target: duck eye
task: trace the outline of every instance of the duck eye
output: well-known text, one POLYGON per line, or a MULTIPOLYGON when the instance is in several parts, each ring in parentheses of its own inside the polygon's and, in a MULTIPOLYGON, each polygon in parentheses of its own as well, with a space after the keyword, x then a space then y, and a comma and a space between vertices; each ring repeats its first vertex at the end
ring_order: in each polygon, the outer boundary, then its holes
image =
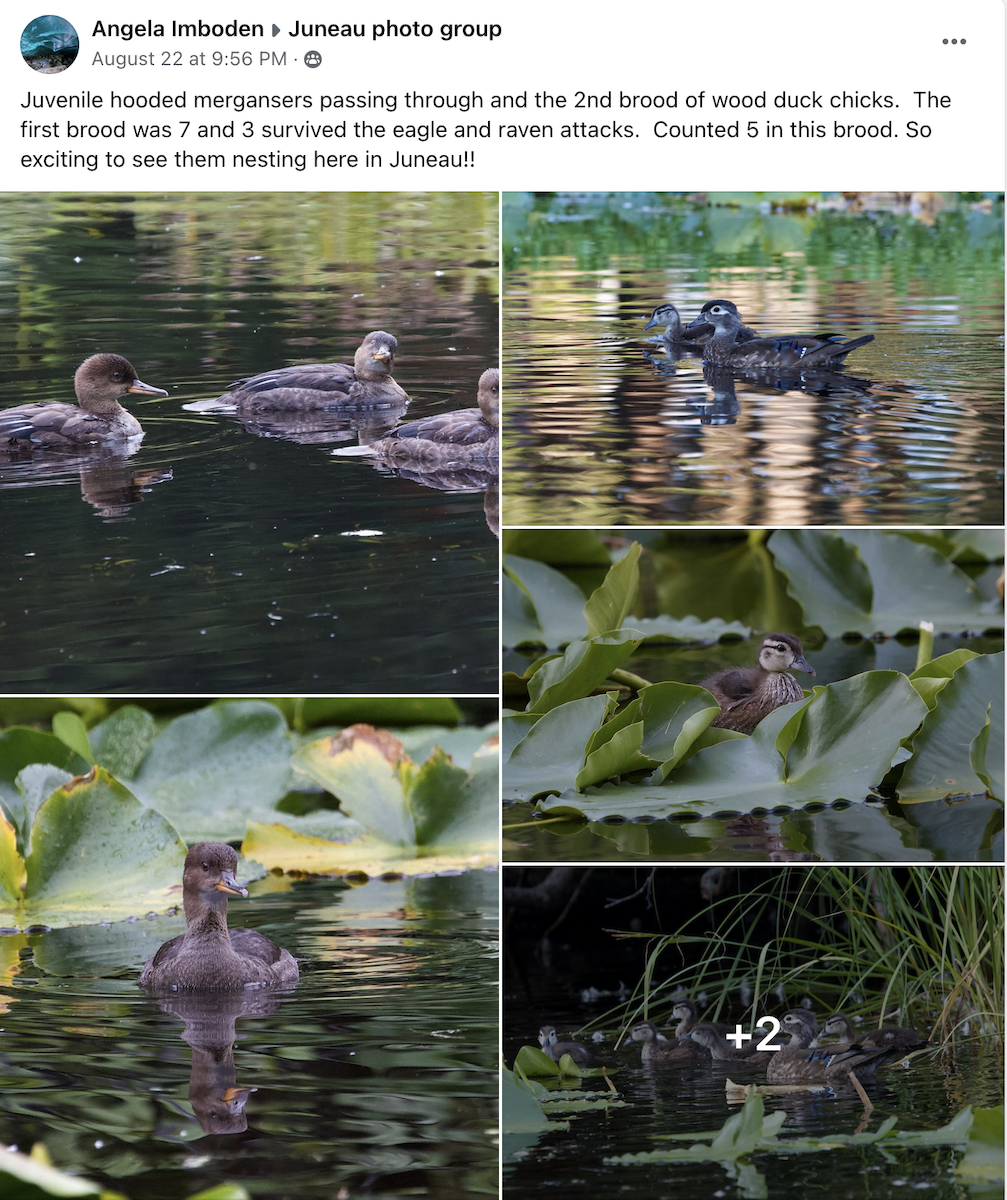
POLYGON ((202 867, 205 871, 209 869, 208 863, 204 862, 203 861, 202 866, 202 867))

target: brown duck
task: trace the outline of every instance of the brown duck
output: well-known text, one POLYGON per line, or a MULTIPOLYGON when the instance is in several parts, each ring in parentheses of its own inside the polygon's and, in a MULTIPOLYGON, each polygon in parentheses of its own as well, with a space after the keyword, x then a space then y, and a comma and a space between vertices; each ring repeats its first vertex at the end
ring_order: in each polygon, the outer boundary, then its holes
POLYGON ((822 1031, 824 1035, 837 1037, 841 1043, 857 1043, 863 1046, 898 1048, 904 1053, 923 1048, 930 1043, 915 1030, 904 1027, 886 1027, 871 1029, 859 1034, 854 1033, 847 1018, 842 1013, 835 1013, 826 1020, 822 1031))
POLYGON ((590 1062, 592 1056, 586 1047, 573 1041, 560 1041, 554 1026, 546 1025, 541 1027, 538 1037, 539 1043, 546 1054, 556 1062, 560 1060, 564 1054, 568 1054, 577 1065, 582 1066, 590 1062))
MULTIPOLYGON (((765 1067, 773 1056, 784 1051, 759 1050, 758 1045, 768 1034, 764 1027, 758 1027, 750 1040, 739 1045, 718 1031, 718 1027, 710 1023, 698 1023, 687 1035, 709 1049, 713 1059, 737 1063, 744 1062, 765 1067)), ((790 1039, 786 1047, 807 1046, 815 1035, 818 1027, 813 1013, 803 1010, 789 1010, 781 1019, 781 1032, 778 1037, 789 1033, 790 1039)), ((726 1030, 733 1035, 733 1029, 726 1030)))
POLYGON ((203 842, 192 847, 187 853, 183 873, 183 901, 187 928, 185 933, 162 945, 144 967, 138 980, 141 987, 164 992, 184 990, 228 990, 254 986, 295 983, 299 976, 297 963, 287 950, 276 946, 270 939, 251 929, 228 930, 227 921, 227 896, 248 896, 247 888, 234 878, 238 858, 233 848, 220 842, 203 842))
POLYGON ((821 1047, 812 1047, 818 1026, 801 1009, 785 1015, 793 1017, 791 1045, 773 1055, 767 1069, 767 1082, 776 1084, 801 1083, 847 1082, 851 1072, 860 1080, 871 1078, 879 1065, 905 1052, 892 1047, 869 1047, 857 1042, 850 1044, 843 1043, 821 1047))
POLYGON ((765 636, 760 651, 758 668, 733 668, 719 672, 702 681, 700 686, 711 692, 720 704, 721 712, 712 722, 713 726, 750 734, 763 718, 778 707, 804 698, 804 691, 788 671, 797 670, 815 675, 815 671, 806 661, 800 639, 788 633, 776 633, 765 636))
MULTIPOLYGON (((681 999, 675 1003, 672 1012, 672 1017, 678 1022, 675 1029, 676 1038, 682 1039, 699 1023, 696 1005, 690 999, 681 999)), ((732 1032, 733 1027, 717 1022, 703 1022, 704 1026, 714 1030, 722 1036, 727 1033, 732 1032)))
POLYGON ((367 335, 355 353, 353 365, 335 363, 302 365, 276 369, 242 380, 229 392, 220 398, 220 402, 237 405, 238 414, 319 409, 373 408, 388 403, 400 404, 409 398, 391 376, 397 344, 396 338, 385 331, 374 331, 367 335))
POLYGON ((443 470, 449 466, 491 465, 497 463, 499 443, 500 371, 496 368, 489 368, 480 375, 477 396, 478 408, 457 410, 423 418, 397 427, 381 439, 372 443, 368 449, 392 465, 407 465, 414 469, 443 470))
POLYGON ((67 450, 92 444, 111 445, 143 436, 141 423, 119 403, 119 398, 128 394, 166 396, 168 392, 142 382, 130 362, 118 354, 100 353, 87 358, 76 371, 73 381, 78 404, 55 401, 43 401, 19 405, 0 412, 0 452, 39 449, 67 450))
POLYGON ((649 1021, 639 1021, 632 1027, 630 1035, 632 1040, 643 1043, 641 1054, 641 1064, 657 1063, 668 1064, 678 1064, 710 1058, 708 1050, 690 1038, 669 1040, 661 1038, 655 1025, 649 1021))
MULTIPOLYGON (((698 349, 703 347, 715 334, 714 326, 701 315, 687 326, 682 326, 680 314, 674 305, 667 303, 654 309, 644 328, 645 331, 660 325, 665 325, 663 332, 648 340, 661 344, 682 344, 684 348, 698 349)), ((738 315, 740 327, 736 341, 743 343, 760 337, 757 331, 740 323, 740 315, 735 305, 729 300, 710 301, 710 303, 721 305, 738 315)))
POLYGON ((772 368, 798 368, 801 372, 838 367, 852 351, 875 340, 870 334, 845 342, 838 335, 812 336, 785 336, 778 338, 758 338, 744 342, 739 335, 744 327, 734 306, 721 301, 711 301, 704 305, 700 315, 714 328, 714 333, 705 344, 703 361, 720 366, 729 366, 737 370, 772 368))

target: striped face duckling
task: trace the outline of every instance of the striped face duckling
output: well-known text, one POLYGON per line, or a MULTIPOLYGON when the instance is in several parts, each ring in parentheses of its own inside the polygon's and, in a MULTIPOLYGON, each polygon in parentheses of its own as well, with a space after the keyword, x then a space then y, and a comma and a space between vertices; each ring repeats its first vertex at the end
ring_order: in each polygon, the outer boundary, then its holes
POLYGON ((383 331, 373 331, 367 335, 355 353, 353 365, 336 363, 299 365, 273 370, 239 381, 231 391, 220 397, 220 403, 235 404, 239 415, 266 412, 329 409, 363 409, 407 402, 409 397, 391 376, 398 342, 393 335, 383 331))
POLYGON ((298 965, 290 953, 256 931, 248 929, 227 930, 227 896, 248 896, 247 888, 236 880, 237 855, 232 847, 220 842, 203 842, 191 847, 186 856, 183 874, 183 901, 187 928, 185 933, 165 943, 143 967, 139 980, 140 986, 159 992, 232 990, 255 986, 296 983, 299 976, 298 965))
POLYGON ((128 394, 166 396, 168 392, 142 382, 130 362, 119 354, 99 353, 87 358, 76 371, 73 381, 78 404, 56 401, 43 401, 19 405, 0 412, 0 453, 48 449, 65 450, 97 444, 108 445, 140 438, 144 434, 140 422, 119 403, 119 398, 128 394))
POLYGON ((478 408, 457 410, 413 421, 398 427, 369 447, 370 451, 390 464, 408 466, 414 469, 440 470, 477 465, 492 466, 497 463, 499 447, 500 372, 496 367, 484 370, 479 380, 477 398, 478 408))
POLYGON ((789 633, 776 633, 765 636, 760 651, 758 668, 731 668, 707 678, 700 685, 712 693, 720 705, 721 711, 711 725, 750 734, 763 718, 778 707, 804 698, 803 689, 788 672, 794 670, 816 674, 805 658, 800 640, 789 633))
POLYGON ((545 1025, 540 1028, 538 1039, 544 1052, 554 1061, 558 1062, 567 1053, 578 1066, 587 1065, 591 1060, 591 1054, 585 1046, 572 1041, 560 1041, 555 1027, 551 1025, 545 1025))
POLYGON ((855 1035, 846 1017, 839 1012, 830 1016, 826 1021, 823 1028, 823 1035, 837 1037, 841 1043, 857 1043, 863 1046, 899 1048, 905 1054, 925 1047, 930 1043, 914 1029, 903 1027, 885 1027, 871 1029, 855 1035))
POLYGON ((811 1016, 801 1010, 794 1010, 784 1016, 792 1018, 793 1037, 790 1046, 773 1054, 767 1069, 767 1081, 772 1084, 847 1082, 851 1071, 858 1080, 871 1079, 878 1066, 905 1052, 892 1047, 869 1047, 859 1043, 842 1043, 821 1047, 812 1047, 817 1031, 817 1025, 811 1016))
POLYGON ((699 1061, 710 1057, 709 1052, 702 1046, 690 1038, 670 1040, 663 1039, 652 1022, 646 1020, 635 1023, 630 1033, 631 1040, 643 1043, 641 1057, 641 1064, 655 1063, 674 1064, 699 1061))

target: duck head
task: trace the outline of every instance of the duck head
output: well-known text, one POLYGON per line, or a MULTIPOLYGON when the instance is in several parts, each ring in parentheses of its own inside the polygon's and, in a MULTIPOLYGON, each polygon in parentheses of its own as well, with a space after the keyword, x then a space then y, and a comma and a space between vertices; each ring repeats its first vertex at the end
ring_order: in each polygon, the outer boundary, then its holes
POLYGON ((91 411, 114 410, 118 407, 118 398, 128 394, 137 394, 157 396, 167 396, 168 392, 142 382, 131 363, 120 355, 109 353, 99 353, 87 358, 76 371, 74 378, 75 392, 81 407, 91 411))
POLYGON ((639 1021, 631 1029, 630 1036, 633 1041, 644 1042, 656 1041, 659 1035, 658 1031, 652 1022, 648 1021, 639 1021))
POLYGON ((367 335, 354 356, 354 370, 358 379, 369 381, 378 381, 391 377, 395 354, 397 348, 397 339, 392 335, 383 331, 373 331, 367 335))
POLYGON ((671 304, 663 304, 654 309, 644 328, 645 331, 655 326, 662 325, 666 326, 666 333, 672 337, 678 337, 681 331, 681 321, 680 316, 675 306, 671 304))
POLYGON ((187 921, 197 914, 211 908, 226 911, 227 895, 247 897, 247 888, 236 880, 237 854, 233 848, 223 843, 215 842, 203 842, 195 845, 187 853, 183 874, 183 902, 187 921))
POLYGON ((782 1032, 791 1034, 790 1045, 794 1047, 809 1047, 819 1031, 815 1015, 808 1010, 796 1009, 784 1013, 781 1019, 782 1032))
POLYGON ((500 372, 498 368, 489 368, 483 372, 479 379, 477 404, 485 420, 495 428, 499 426, 500 380, 500 372))
POLYGON ((767 672, 782 672, 790 670, 802 671, 814 676, 816 672, 805 659, 801 642, 795 636, 785 633, 776 633, 765 636, 759 655, 759 664, 767 672))
POLYGON ((725 330, 729 332, 740 330, 743 323, 736 305, 732 301, 722 300, 713 300, 707 302, 701 310, 699 315, 686 327, 688 331, 695 333, 701 331, 704 326, 713 325, 718 332, 725 330))
POLYGON ((540 1028, 538 1039, 541 1046, 545 1048, 554 1043, 558 1040, 558 1036, 554 1026, 546 1025, 540 1028))

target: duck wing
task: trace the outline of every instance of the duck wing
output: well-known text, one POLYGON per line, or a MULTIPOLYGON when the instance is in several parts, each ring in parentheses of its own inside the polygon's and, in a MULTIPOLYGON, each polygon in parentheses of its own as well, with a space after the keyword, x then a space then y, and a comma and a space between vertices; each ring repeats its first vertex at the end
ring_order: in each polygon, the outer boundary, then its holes
POLYGON ((733 668, 718 673, 701 682, 700 686, 712 692, 721 704, 734 702, 749 696, 754 689, 757 672, 752 668, 733 668))
POLYGON ((264 935, 255 930, 243 928, 229 931, 229 935, 232 948, 236 953, 263 963, 270 964, 277 963, 284 951, 264 935))
POLYGON ((76 405, 58 402, 37 402, 16 406, 0 412, 0 443, 21 441, 43 443, 60 434, 64 426, 71 417, 80 416, 82 410, 76 405))
POLYGON ((149 982, 154 971, 159 969, 176 957, 182 945, 185 935, 180 934, 162 945, 144 966, 141 972, 138 982, 140 986, 146 986, 149 982))
POLYGON ((390 432, 388 438, 411 438, 451 445, 479 445, 492 439, 497 434, 483 417, 481 411, 476 408, 448 412, 427 417, 403 425, 390 432))

